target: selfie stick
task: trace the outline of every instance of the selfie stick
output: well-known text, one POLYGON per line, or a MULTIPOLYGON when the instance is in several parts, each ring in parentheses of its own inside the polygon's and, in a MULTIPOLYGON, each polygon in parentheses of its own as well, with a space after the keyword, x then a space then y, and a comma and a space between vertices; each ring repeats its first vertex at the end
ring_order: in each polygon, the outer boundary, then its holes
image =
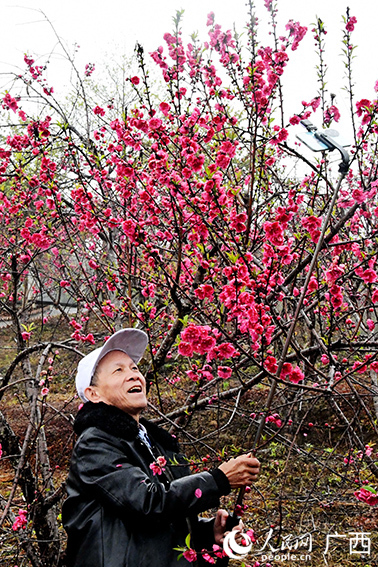
MULTIPOLYGON (((322 248, 326 231, 336 202, 341 184, 349 169, 350 163, 350 158, 348 152, 334 140, 332 136, 317 131, 317 127, 312 124, 309 120, 302 120, 301 123, 306 129, 314 135, 317 140, 323 143, 328 151, 338 150, 342 156, 342 160, 339 165, 340 176, 331 201, 327 215, 323 223, 321 234, 317 243, 302 291, 301 295, 298 302, 294 316, 288 332, 282 354, 275 375, 272 381, 265 408, 260 420, 251 452, 254 457, 270 410, 277 386, 277 379, 280 375, 282 370, 298 318, 301 311, 312 273, 316 264, 319 253, 322 248)), ((232 515, 228 517, 228 526, 232 527, 238 524, 242 511, 242 503, 245 492, 245 488, 240 488, 232 515)))

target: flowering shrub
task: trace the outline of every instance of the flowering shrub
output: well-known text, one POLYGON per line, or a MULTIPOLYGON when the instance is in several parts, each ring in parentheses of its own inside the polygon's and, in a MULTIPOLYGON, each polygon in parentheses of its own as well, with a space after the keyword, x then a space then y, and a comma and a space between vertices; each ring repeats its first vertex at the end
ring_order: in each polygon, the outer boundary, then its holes
MULTIPOLYGON (((202 43, 194 37, 186 46, 181 35, 181 14, 176 14, 174 30, 147 56, 140 45, 135 52, 139 70, 130 70, 127 86, 135 97, 127 106, 84 89, 95 74, 95 65, 88 62, 69 112, 59 103, 42 67, 26 54, 24 73, 15 75, 12 87, 2 95, 2 116, 7 128, 0 145, 0 298, 2 310, 12 318, 18 357, 3 385, 5 389, 16 366, 20 364, 34 432, 26 441, 39 453, 34 462, 41 467, 42 489, 24 450, 26 472, 20 485, 28 505, 35 505, 35 539, 31 545, 42 554, 44 564, 54 565, 59 557, 58 525, 48 516, 56 502, 48 496, 55 493, 43 424, 47 393, 52 398, 53 362, 46 362, 54 340, 42 342, 50 318, 44 311, 33 329, 27 319, 37 304, 53 304, 69 341, 60 342, 74 357, 122 326, 138 326, 148 332, 150 348, 144 364, 157 414, 190 429, 194 415, 205 409, 215 418, 208 421, 204 435, 214 439, 237 418, 248 435, 238 443, 247 445, 261 415, 268 435, 291 435, 287 443, 291 448, 304 428, 333 434, 336 425, 352 447, 343 469, 359 466, 358 475, 378 475, 372 456, 366 449, 365 430, 375 430, 375 407, 371 398, 376 395, 378 362, 377 329, 378 278, 377 273, 377 100, 373 97, 354 100, 351 77, 348 84, 355 136, 351 150, 352 164, 336 194, 339 172, 326 153, 310 162, 292 140, 294 129, 304 118, 328 126, 340 120, 340 111, 325 89, 324 42, 326 31, 321 19, 313 30, 319 56, 319 92, 311 92, 286 120, 282 81, 292 52, 300 49, 307 28, 292 19, 277 36, 276 2, 264 1, 273 26, 271 46, 258 41, 259 27, 251 4, 244 46, 240 37, 216 23, 214 13, 208 16, 208 39, 202 43), (274 378, 278 384, 277 406, 263 413, 267 388, 274 378), (151 64, 161 73, 161 87, 153 91, 147 65, 151 64), (41 112, 34 117, 26 103, 28 92, 41 103, 41 112), (282 359, 283 345, 294 320, 295 328, 287 352, 282 359), (314 267, 310 268, 317 244, 320 249, 314 267), (332 417, 325 423, 323 403, 332 417), (309 425, 306 412, 315 412, 309 425), (332 195, 338 197, 330 211, 332 195)), ((345 66, 352 72, 353 33, 358 21, 347 13, 343 34, 345 66)), ((151 464, 153 475, 162 475, 166 461, 151 464)), ((11 509, 17 486, 9 496, 2 523, 11 509)), ((188 548, 185 558, 194 562, 196 552, 188 548)), ((374 500, 364 488, 358 497, 374 500)))

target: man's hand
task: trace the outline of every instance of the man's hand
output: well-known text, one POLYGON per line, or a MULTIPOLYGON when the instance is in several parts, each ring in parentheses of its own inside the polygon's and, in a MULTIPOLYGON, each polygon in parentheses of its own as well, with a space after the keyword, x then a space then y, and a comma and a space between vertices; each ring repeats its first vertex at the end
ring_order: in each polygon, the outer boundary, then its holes
POLYGON ((219 468, 227 477, 230 484, 231 488, 239 488, 244 487, 257 480, 260 472, 260 462, 250 453, 248 454, 239 456, 221 464, 219 468))
MULTIPOLYGON (((219 509, 216 515, 214 525, 214 540, 217 545, 222 546, 224 538, 226 534, 229 530, 226 531, 226 522, 229 515, 225 509, 219 509)), ((242 531, 244 527, 243 522, 240 520, 238 525, 233 528, 233 530, 242 531)))

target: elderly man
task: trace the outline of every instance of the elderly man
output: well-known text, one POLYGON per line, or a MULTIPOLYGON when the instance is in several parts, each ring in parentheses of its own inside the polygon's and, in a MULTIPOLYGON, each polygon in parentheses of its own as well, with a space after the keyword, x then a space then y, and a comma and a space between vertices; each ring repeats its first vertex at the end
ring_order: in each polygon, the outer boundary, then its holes
POLYGON ((219 505, 219 498, 229 493, 230 489, 245 486, 256 480, 259 473, 259 462, 248 454, 229 460, 210 472, 191 474, 184 457, 180 454, 176 439, 163 429, 140 417, 147 404, 145 379, 137 367, 147 345, 147 335, 138 329, 124 329, 111 336, 102 348, 98 348, 82 359, 78 366, 76 385, 79 396, 85 403, 76 418, 74 428, 79 437, 73 453, 67 484, 68 497, 63 506, 63 524, 68 534, 67 563, 68 567, 171 567, 188 563, 184 557, 177 561, 178 552, 174 549, 185 545, 185 537, 191 533, 191 547, 197 550, 199 558, 202 550, 212 549, 213 544, 222 545, 227 515, 224 510, 218 510, 215 519, 198 518, 197 514, 219 505))

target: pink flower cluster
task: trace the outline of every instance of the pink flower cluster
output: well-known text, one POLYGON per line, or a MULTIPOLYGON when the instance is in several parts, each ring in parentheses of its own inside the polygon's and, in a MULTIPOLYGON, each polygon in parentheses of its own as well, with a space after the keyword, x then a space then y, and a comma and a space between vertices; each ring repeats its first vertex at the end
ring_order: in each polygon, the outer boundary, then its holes
POLYGON ((274 414, 267 416, 265 420, 266 423, 274 423, 277 427, 281 427, 282 425, 282 421, 277 413, 274 413, 274 414))
POLYGON ((195 352, 202 355, 207 354, 207 360, 217 359, 219 360, 232 358, 236 354, 236 350, 231 343, 222 343, 216 346, 217 338, 219 337, 219 333, 207 326, 202 326, 191 324, 183 330, 181 334, 181 341, 178 349, 180 354, 184 356, 191 357, 195 352))
POLYGON ((347 21, 346 26, 345 26, 347 31, 350 32, 354 31, 355 24, 357 23, 357 20, 355 16, 351 16, 347 21))
POLYGON ((21 529, 25 529, 27 524, 27 511, 23 509, 19 509, 18 514, 12 526, 13 531, 16 531, 21 529))
POLYGON ((334 105, 332 105, 326 109, 324 113, 324 122, 326 125, 330 125, 332 121, 338 122, 339 121, 341 116, 339 111, 337 107, 334 105))
POLYGON ((167 462, 164 456, 157 456, 156 461, 150 464, 150 468, 152 471, 154 476, 155 475, 161 475, 165 469, 166 468, 164 468, 167 462))
POLYGON ((297 22, 292 21, 294 20, 289 20, 288 24, 286 24, 286 28, 289 32, 291 37, 292 35, 293 37, 292 51, 295 51, 298 47, 300 42, 304 37, 307 31, 307 27, 302 26, 297 22))
POLYGON ((283 364, 283 365, 280 377, 283 379, 288 379, 293 383, 297 384, 298 383, 304 379, 304 375, 300 368, 297 366, 293 367, 291 363, 286 363, 283 364))
POLYGON ((84 73, 85 77, 90 77, 94 71, 95 69, 95 64, 93 63, 89 63, 85 65, 85 71, 84 73))
POLYGON ((18 105, 16 99, 12 97, 9 93, 5 93, 7 94, 3 97, 3 108, 6 108, 10 109, 14 112, 16 112, 18 108, 18 105))
MULTIPOLYGON (((216 564, 216 558, 222 558, 227 557, 225 553, 218 544, 213 545, 212 553, 204 549, 200 552, 196 552, 193 548, 186 549, 183 553, 184 558, 189 562, 195 562, 197 559, 199 554, 206 563, 212 564, 216 564)), ((249 532, 246 533, 249 535, 249 532)))
POLYGON ((301 223, 304 229, 308 231, 310 234, 311 240, 315 243, 317 243, 319 239, 321 233, 320 230, 319 230, 322 224, 322 219, 314 216, 307 216, 309 217, 304 217, 301 219, 301 223))

